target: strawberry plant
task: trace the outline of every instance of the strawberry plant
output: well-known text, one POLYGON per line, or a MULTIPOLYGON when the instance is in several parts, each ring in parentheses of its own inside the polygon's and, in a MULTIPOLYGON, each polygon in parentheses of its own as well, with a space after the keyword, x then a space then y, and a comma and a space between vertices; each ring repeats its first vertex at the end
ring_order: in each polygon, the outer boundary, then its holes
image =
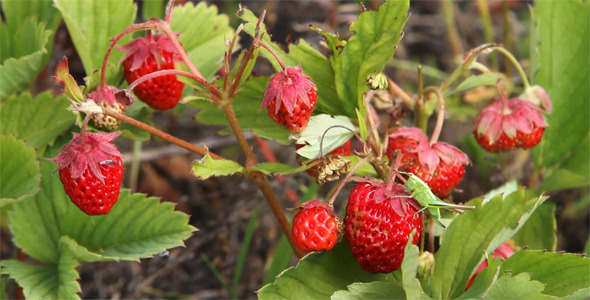
MULTIPOLYGON (((494 42, 484 7, 479 3, 487 42, 467 51, 452 50, 461 58, 450 72, 426 81, 425 67, 418 65, 414 84, 396 78, 396 53, 411 13, 409 0, 387 0, 368 9, 361 4, 346 36, 310 25, 309 33, 323 41, 316 45, 303 38, 283 49, 266 29, 266 11, 255 12, 241 6, 231 19, 206 2, 167 3, 165 14, 140 16, 134 1, 66 0, 30 2, 2 1, 0 82, 0 203, 3 231, 10 234, 18 255, 2 254, 0 287, 4 297, 36 299, 81 298, 79 266, 84 263, 134 261, 163 254, 201 236, 187 214, 169 202, 128 189, 122 177, 138 175, 124 165, 118 145, 124 141, 143 142, 155 137, 199 156, 189 167, 197 180, 233 176, 257 188, 284 236, 256 295, 261 299, 346 299, 553 298, 590 299, 590 260, 583 254, 559 251, 555 201, 566 191, 574 191, 576 207, 586 209, 590 176, 589 102, 590 4, 584 1, 534 1, 531 11, 530 58, 527 70, 512 48, 494 42), (204 145, 198 146, 157 128, 156 117, 189 109, 196 110, 195 122, 233 136, 242 155, 232 156, 204 145), (56 32, 62 20, 72 41, 86 77, 73 73, 72 57, 64 56, 48 70, 56 32), (278 190, 274 180, 285 183, 288 177, 299 178, 302 203, 287 207, 282 199, 298 192, 278 190), (36 77, 48 71, 55 85, 53 92, 38 84, 36 77), (291 161, 277 160, 269 144, 291 157, 291 161), (503 178, 492 187, 489 176, 499 169, 503 178), (467 193, 465 181, 477 186, 475 193, 467 193), (294 255, 298 260, 295 266, 288 265, 294 255), (475 93, 484 89, 490 96, 475 93)), ((238 286, 259 211, 249 224, 231 288, 206 254, 199 255, 232 298, 238 298, 238 286)), ((451 1, 442 2, 451 42, 454 36, 451 1)), ((157 7, 160 1, 142 1, 143 13, 157 7)))

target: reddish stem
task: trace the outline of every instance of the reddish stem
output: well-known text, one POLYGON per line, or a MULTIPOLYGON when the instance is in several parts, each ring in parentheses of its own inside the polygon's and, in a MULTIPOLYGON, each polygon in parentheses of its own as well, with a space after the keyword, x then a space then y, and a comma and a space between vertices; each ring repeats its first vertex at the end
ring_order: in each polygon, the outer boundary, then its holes
POLYGON ((107 108, 104 112, 104 114, 115 118, 146 131, 167 141, 177 145, 187 150, 204 156, 208 154, 214 159, 225 159, 218 155, 207 150, 170 135, 146 124, 142 122, 136 120, 125 115, 111 110, 107 108))
POLYGON ((400 164, 401 166, 401 161, 403 154, 400 152, 396 150, 395 157, 395 159, 391 168, 386 187, 387 191, 392 189, 394 184, 395 184, 395 178, 396 178, 398 174, 397 169, 398 171, 400 164))
POLYGON ((270 46, 265 43, 261 41, 258 44, 270 52, 275 58, 280 65, 283 70, 287 69, 284 63, 279 56, 270 46))
POLYGON ((346 184, 354 174, 359 167, 368 161, 368 157, 365 157, 354 166, 353 168, 340 183, 340 184, 337 189, 334 193, 330 198, 329 202, 328 202, 331 207, 334 203, 336 198, 346 184))
POLYGON ((118 35, 112 39, 112 43, 108 49, 103 61, 101 69, 101 76, 99 88, 99 91, 105 91, 104 87, 106 86, 105 80, 106 76, 106 66, 111 53, 113 49, 117 43, 121 38, 127 34, 141 29, 145 29, 156 28, 156 24, 152 21, 148 21, 148 22, 131 25, 118 35))
POLYGON ((496 84, 502 103, 502 110, 503 114, 509 114, 511 113, 509 108, 508 101, 506 97, 503 89, 500 84, 500 82, 499 80, 496 84))
POLYGON ((439 100, 439 108, 438 112, 436 125, 433 133, 430 140, 430 145, 432 145, 437 142, 441 132, 444 121, 445 113, 445 103, 444 98, 439 88, 433 87, 429 87, 424 91, 426 96, 430 94, 431 93, 435 93, 437 96, 439 100))
POLYGON ((208 84, 206 81, 202 82, 202 77, 195 76, 193 73, 188 72, 175 69, 167 69, 165 70, 161 70, 150 73, 143 76, 137 79, 130 84, 127 90, 131 91, 140 84, 149 80, 156 77, 170 75, 178 75, 187 77, 192 79, 206 86, 208 84))

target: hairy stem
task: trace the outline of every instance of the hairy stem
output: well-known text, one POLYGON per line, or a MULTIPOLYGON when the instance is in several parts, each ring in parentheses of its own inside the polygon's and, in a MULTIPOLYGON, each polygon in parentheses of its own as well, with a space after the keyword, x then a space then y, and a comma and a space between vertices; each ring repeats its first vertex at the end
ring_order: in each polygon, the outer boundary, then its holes
POLYGON ((390 92, 392 96, 397 95, 401 98, 404 103, 411 109, 413 109, 416 105, 415 101, 410 94, 405 91, 395 83, 395 82, 388 78, 388 85, 390 92))
POLYGON ((438 112, 436 125, 433 133, 432 134, 430 141, 430 145, 432 145, 437 142, 441 132, 444 121, 445 111, 445 102, 441 90, 435 87, 428 87, 425 91, 425 95, 427 95, 431 93, 435 93, 437 96, 439 100, 439 108, 438 112))
POLYGON ((127 90, 131 91, 140 84, 149 80, 156 77, 170 75, 178 75, 187 77, 196 81, 205 86, 208 84, 207 81, 200 81, 204 78, 196 76, 192 73, 175 69, 164 69, 166 70, 161 70, 149 73, 137 79, 130 84, 127 90))
POLYGON ((212 153, 207 150, 170 135, 144 123, 109 109, 104 110, 104 114, 115 118, 136 127, 148 132, 169 142, 177 145, 187 150, 198 154, 204 156, 208 154, 214 159, 222 159, 224 158, 214 153, 212 153))

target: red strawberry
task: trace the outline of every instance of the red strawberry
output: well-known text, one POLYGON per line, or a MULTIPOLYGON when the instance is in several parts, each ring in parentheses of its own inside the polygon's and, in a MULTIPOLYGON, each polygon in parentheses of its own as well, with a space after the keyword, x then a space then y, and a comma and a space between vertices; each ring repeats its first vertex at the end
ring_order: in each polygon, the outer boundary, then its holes
MULTIPOLYGON (((156 71, 175 68, 176 49, 168 37, 163 34, 156 34, 134 40, 124 47, 118 47, 119 50, 126 51, 123 57, 124 75, 128 83, 130 83, 143 76, 156 71)), ((152 78, 136 86, 133 90, 137 97, 151 107, 158 110, 167 110, 173 108, 182 96, 184 83, 178 80, 175 75, 165 75, 152 78)))
POLYGON ((300 132, 304 130, 308 123, 317 101, 316 86, 309 76, 302 72, 301 65, 297 67, 288 67, 272 76, 266 88, 262 108, 266 108, 270 118, 280 125, 292 132, 300 132))
MULTIPOLYGON (((327 155, 332 156, 334 155, 347 156, 351 154, 351 140, 349 140, 337 148, 328 153, 327 155)), ((319 164, 305 171, 310 175, 314 177, 317 177, 317 171, 319 164)), ((317 162, 315 161, 320 162, 324 161, 324 158, 318 158, 309 163, 317 162)), ((305 146, 305 144, 296 144, 296 149, 299 149, 305 146)))
MULTIPOLYGON (((517 246, 511 239, 498 247, 494 250, 493 255, 494 258, 500 258, 504 259, 504 260, 513 255, 517 246)), ((475 273, 471 277, 466 285, 465 290, 467 290, 471 285, 476 276, 484 269, 488 266, 487 257, 479 266, 475 273)))
POLYGON ((474 120, 473 132, 476 140, 486 150, 492 152, 499 152, 511 150, 518 148, 530 149, 539 143, 541 139, 545 129, 548 125, 540 107, 524 99, 516 98, 510 99, 498 98, 490 105, 483 109, 479 115, 474 120))
POLYGON ((416 245, 423 231, 422 223, 423 215, 417 202, 407 194, 404 186, 395 183, 391 189, 387 189, 385 183, 367 180, 363 180, 351 191, 346 209, 345 226, 345 235, 353 255, 365 270, 374 273, 387 273, 397 270, 401 265, 404 255, 405 247, 410 237, 411 232, 416 229, 412 242, 416 245))
POLYGON ((111 140, 117 137, 119 133, 85 133, 80 134, 75 132, 71 142, 63 146, 60 150, 60 155, 50 160, 59 164, 58 168, 61 181, 67 194, 75 205, 88 215, 96 215, 107 214, 118 200, 123 174, 123 164, 121 158, 121 154, 111 140))
POLYGON ((402 155, 400 170, 413 173, 429 185, 434 194, 442 198, 448 197, 451 190, 459 184, 465 173, 465 165, 469 163, 469 159, 462 151, 455 147, 443 142, 438 142, 430 145, 425 134, 418 128, 401 128, 389 135, 389 143, 387 151, 387 155, 391 160, 396 150, 399 150, 399 155, 402 155))
POLYGON ((331 206, 324 202, 317 200, 312 200, 303 204, 299 207, 299 211, 295 216, 293 220, 292 232, 293 242, 298 248, 305 252, 320 251, 325 250, 327 251, 332 249, 338 240, 341 222, 331 206))

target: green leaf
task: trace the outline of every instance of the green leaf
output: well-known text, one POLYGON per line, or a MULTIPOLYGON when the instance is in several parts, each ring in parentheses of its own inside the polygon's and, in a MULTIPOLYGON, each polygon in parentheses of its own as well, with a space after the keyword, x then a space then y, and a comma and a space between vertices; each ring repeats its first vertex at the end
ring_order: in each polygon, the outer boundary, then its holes
POLYGON ((315 252, 307 255, 299 262, 297 266, 288 269, 281 273, 274 283, 265 286, 258 291, 258 299, 329 299, 332 294, 337 291, 346 289, 349 284, 358 282, 387 281, 394 280, 392 274, 372 274, 362 269, 360 265, 352 255, 346 242, 343 241, 339 243, 330 251, 322 253, 315 252))
POLYGON ((180 212, 175 212, 173 204, 166 202, 160 203, 159 199, 139 194, 130 195, 128 190, 122 190, 118 201, 108 215, 88 216, 78 209, 67 197, 57 174, 52 174, 55 164, 44 160, 41 167, 43 178, 40 192, 35 196, 15 204, 14 209, 9 215, 15 244, 33 258, 45 264, 56 264, 61 258, 62 253, 60 249, 65 246, 79 259, 83 261, 112 260, 118 259, 135 260, 162 252, 169 248, 183 245, 183 240, 189 238, 194 228, 188 224, 188 216, 180 212))
MULTIPOLYGON (((527 273, 531 273, 531 280, 536 280, 546 285, 543 294, 560 297, 564 297, 572 294, 579 290, 588 289, 590 286, 590 259, 583 257, 583 255, 568 253, 556 253, 540 251, 521 250, 505 260, 501 267, 501 272, 510 271, 514 274, 527 273)), ((587 292, 586 297, 590 296, 587 292)))
MULTIPOLYGON (((55 6, 61 13, 70 34, 75 47, 82 61, 86 75, 92 74, 94 69, 100 69, 107 51, 111 44, 110 39, 123 31, 134 22, 137 8, 134 4, 132 0, 110 1, 92 0, 55 0, 55 6)), ((108 62, 117 63, 123 52, 117 51, 113 51, 110 56, 108 62)), ((130 41, 131 36, 126 34, 117 44, 123 45, 130 41)))
POLYGON ((406 295, 402 286, 396 282, 387 282, 376 281, 368 283, 355 283, 348 286, 348 290, 335 292, 330 299, 333 300, 350 300, 373 299, 377 300, 386 299, 406 299, 406 295))
POLYGON ((75 116, 66 109, 70 104, 65 95, 52 98, 50 90, 33 98, 28 92, 22 94, 18 96, 13 95, 4 103, 0 112, 0 131, 3 133, 15 134, 17 138, 26 140, 28 146, 36 148, 42 154, 44 148, 55 140, 56 137, 73 124, 75 120, 75 116))
POLYGON ((486 253, 491 253, 501 244, 507 240, 522 227, 528 218, 544 200, 544 197, 527 197, 523 188, 504 197, 500 195, 483 204, 482 198, 473 200, 466 204, 476 206, 475 210, 467 211, 455 217, 442 236, 442 243, 435 256, 436 264, 430 283, 433 298, 452 298, 457 297, 462 293, 471 274, 478 266, 486 253))
POLYGON ((192 170, 195 176, 202 180, 204 180, 212 176, 226 176, 241 173, 244 169, 241 165, 235 162, 230 160, 220 159, 214 159, 207 153, 202 159, 194 162, 192 166, 192 170))
POLYGON ((540 143, 534 150, 534 158, 538 168, 546 167, 550 169, 556 169, 567 165, 567 169, 585 178, 586 186, 590 181, 589 145, 590 126, 587 113, 590 109, 590 91, 587 87, 590 80, 590 55, 590 1, 568 1, 564 2, 546 1, 535 1, 533 13, 531 52, 531 65, 533 82, 545 88, 553 103, 553 112, 546 117, 549 124, 540 143))
POLYGON ((499 278, 490 289, 483 299, 550 299, 550 297, 545 297, 540 293, 543 291, 544 285, 540 282, 531 279, 529 274, 521 273, 515 276, 504 276, 499 278))
POLYGON ((28 263, 15 260, 4 260, 0 261, 0 265, 3 267, 2 272, 10 275, 23 289, 23 293, 26 299, 80 299, 77 293, 80 289, 80 285, 76 281, 79 275, 75 269, 77 262, 70 253, 65 249, 60 261, 53 265, 41 265, 28 263))
POLYGON ((38 192, 40 184, 41 178, 39 163, 36 159, 36 153, 34 149, 26 145, 24 141, 18 140, 13 136, 9 136, 2 134, 0 137, 0 145, 3 145, 0 149, 0 207, 13 203, 38 192))
MULTIPOLYGON (((262 98, 268 79, 265 77, 252 77, 247 81, 243 90, 238 93, 236 98, 232 105, 240 126, 244 130, 250 130, 260 137, 267 139, 273 139, 285 144, 290 142, 288 138, 290 134, 288 130, 278 125, 268 117, 266 110, 261 110, 262 98)), ((188 104, 201 110, 196 116, 195 119, 206 124, 219 125, 229 125, 225 116, 220 108, 213 104, 206 101, 190 101, 188 104)))
POLYGON ((35 15, 37 20, 40 23, 46 23, 47 29, 54 31, 56 30, 61 18, 57 10, 53 6, 53 0, 37 0, 35 1, 2 1, 2 9, 4 13, 5 19, 8 27, 14 29, 21 27, 23 20, 35 15))
POLYGON ((575 188, 584 187, 588 185, 588 177, 576 173, 564 168, 564 169, 553 170, 546 175, 539 189, 541 191, 548 192, 560 190, 565 189, 571 189, 575 188))
POLYGON ((557 228, 555 214, 555 204, 550 202, 545 202, 531 215, 525 224, 512 238, 519 246, 524 247, 530 250, 542 250, 555 251, 557 246, 557 228))
POLYGON ((486 73, 479 75, 469 76, 454 89, 445 91, 443 94, 445 98, 454 95, 477 87, 495 85, 499 79, 503 78, 503 74, 490 72, 491 73, 486 73))
POLYGON ((366 82, 368 75, 372 73, 380 73, 389 60, 393 57, 396 47, 402 35, 402 30, 408 17, 409 1, 394 1, 390 0, 381 5, 377 11, 368 11, 361 14, 356 21, 351 24, 350 31, 355 32, 344 47, 335 64, 335 77, 336 87, 339 99, 344 102, 344 108, 348 117, 356 117, 355 109, 361 103, 363 95, 369 88, 366 82))
POLYGON ((499 275, 500 269, 500 264, 502 263, 502 259, 498 258, 494 260, 492 252, 487 257, 488 266, 485 268, 476 276, 468 290, 464 293, 457 299, 481 299, 486 294, 497 279, 499 275))
POLYGON ((413 234, 408 240, 405 248, 404 257, 400 268, 402 275, 402 285, 404 293, 406 299, 420 299, 422 292, 420 281, 416 278, 419 265, 418 261, 419 251, 418 247, 412 243, 413 239, 413 234))
POLYGON ((262 284, 265 285, 274 282, 275 278, 286 268, 288 267, 293 256, 293 251, 289 242, 285 235, 281 235, 281 237, 278 244, 273 252, 272 261, 271 265, 265 273, 263 279, 262 284))
POLYGON ((205 2, 200 2, 195 6, 192 2, 188 2, 184 5, 180 6, 175 6, 173 10, 170 25, 173 30, 180 33, 179 40, 183 45, 188 54, 190 59, 195 65, 206 79, 211 80, 222 65, 225 53, 229 49, 225 43, 225 39, 231 39, 234 34, 234 30, 229 25, 229 17, 224 14, 218 14, 217 6, 213 5, 209 5, 205 2))
POLYGON ((291 139, 296 139, 298 144, 305 144, 307 145, 297 150, 297 154, 311 160, 315 159, 332 151, 342 145, 354 135, 355 128, 350 119, 344 116, 333 116, 325 114, 321 114, 311 117, 307 126, 303 132, 292 135, 291 139))
POLYGON ((143 20, 148 20, 154 17, 160 18, 163 19, 164 17, 165 11, 166 1, 162 0, 153 0, 149 1, 146 1, 142 3, 142 8, 141 15, 143 20))
POLYGON ((9 95, 26 90, 34 81, 44 65, 44 59, 47 52, 47 47, 52 32, 46 29, 46 24, 37 22, 36 17, 31 17, 24 20, 19 20, 19 26, 14 32, 10 32, 9 28, 4 24, 0 25, 1 32, 0 39, 1 48, 0 83, 0 98, 3 102, 9 95))
MULTIPOLYGON (((317 93, 318 99, 316 106, 315 111, 335 115, 344 115, 346 111, 338 97, 335 88, 335 75, 332 67, 324 55, 312 47, 309 43, 304 40, 299 40, 297 44, 290 44, 288 50, 288 54, 278 45, 272 42, 269 34, 265 34, 262 39, 264 43, 270 46, 287 66, 294 66, 301 65, 303 71, 311 77, 318 88, 317 93)), ((247 22, 243 30, 254 36, 255 26, 258 19, 251 11, 244 9, 240 17, 247 22)), ((261 48, 260 53, 268 59, 274 66, 276 70, 280 70, 280 66, 276 59, 268 50, 261 48)), ((261 27, 261 33, 266 31, 264 23, 261 27)))

